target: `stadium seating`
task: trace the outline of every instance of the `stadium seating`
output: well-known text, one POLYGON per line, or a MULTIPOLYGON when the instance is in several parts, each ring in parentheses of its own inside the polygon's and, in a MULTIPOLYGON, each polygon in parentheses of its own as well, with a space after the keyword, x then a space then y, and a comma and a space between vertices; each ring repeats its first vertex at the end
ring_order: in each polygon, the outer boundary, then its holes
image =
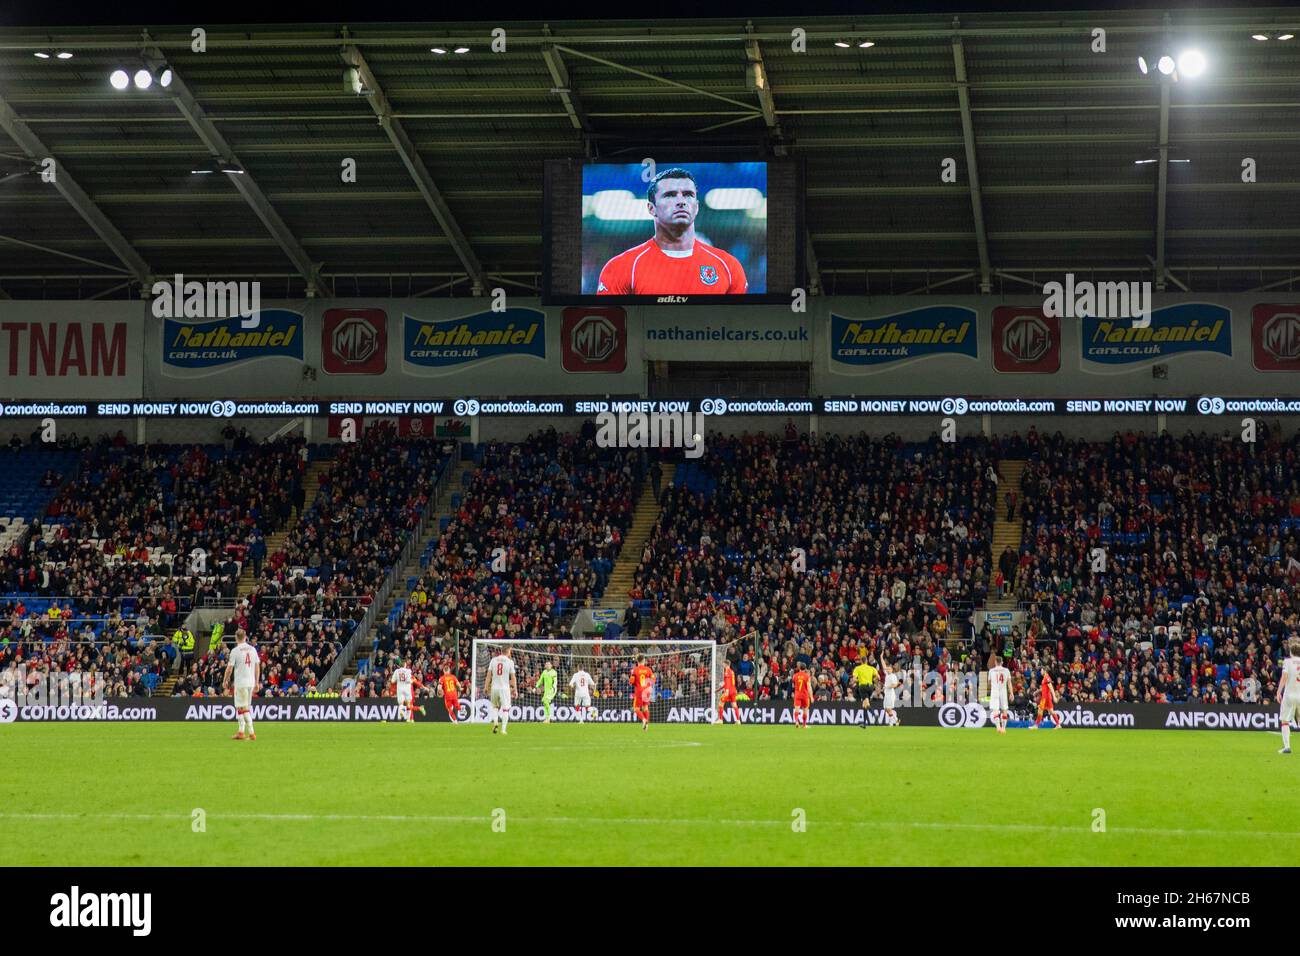
POLYGON ((464 679, 472 639, 511 636, 542 637, 567 635, 567 617, 589 600, 598 600, 628 529, 645 464, 635 453, 598 448, 573 434, 560 434, 551 428, 517 443, 491 443, 476 450, 481 467, 462 496, 452 495, 457 514, 446 523, 437 542, 423 553, 423 574, 407 588, 411 592, 380 629, 371 669, 360 677, 358 691, 361 696, 382 694, 387 685, 390 658, 397 653, 431 686, 445 658, 456 662, 464 679), (505 570, 492 570, 494 550, 504 549, 505 570))
MULTIPOLYGON (((293 527, 283 547, 270 556, 257 587, 239 609, 226 632, 231 638, 237 628, 244 627, 259 649, 264 673, 264 694, 275 696, 311 693, 350 638, 384 579, 392 570, 428 504, 430 491, 450 460, 430 439, 398 439, 389 425, 372 425, 360 442, 331 449, 335 457, 315 499, 293 527)), ((210 649, 191 665, 176 686, 177 694, 210 695, 219 692, 229 644, 210 649)))
MULTIPOLYGON (((1118 435, 1108 443, 1039 436, 919 443, 862 436, 788 439, 754 435, 711 438, 708 456, 680 464, 632 580, 629 636, 733 642, 741 688, 756 698, 785 696, 797 661, 813 668, 819 700, 852 698, 851 669, 862 659, 917 665, 944 675, 982 669, 995 653, 1014 670, 1016 699, 1031 702, 1048 671, 1064 700, 1262 701, 1274 691, 1279 642, 1294 630, 1300 567, 1300 442, 1228 443, 1213 436, 1118 435), (992 473, 1010 457, 1024 459, 1021 549, 1008 575, 1029 623, 1022 634, 966 633, 961 609, 983 605, 991 563, 990 530, 999 507, 992 473), (1105 548, 1106 570, 1093 570, 1096 548, 1105 548), (807 570, 793 568, 797 548, 807 570)), ((167 637, 195 603, 232 593, 253 531, 264 536, 287 525, 307 457, 330 461, 319 492, 266 563, 225 634, 246 626, 263 657, 268 695, 309 693, 337 658, 415 527, 447 458, 433 443, 373 427, 356 446, 126 446, 105 442, 79 450, 30 448, 0 452, 13 465, 0 480, 0 567, 0 664, 95 670, 118 692, 140 694, 177 672, 176 694, 218 693, 227 646, 180 663, 167 637), (200 575, 188 562, 195 546, 217 562, 200 575)), ((456 494, 440 535, 420 555, 421 572, 400 582, 405 595, 378 626, 372 658, 357 687, 362 696, 385 693, 392 658, 399 654, 430 685, 447 659, 464 679, 473 637, 565 637, 575 609, 599 600, 628 528, 646 461, 634 452, 607 451, 552 429, 516 443, 488 443, 471 449, 482 467, 456 494), (492 569, 500 547, 506 569, 492 569)))
POLYGON ((1064 699, 1231 703, 1267 701, 1276 689, 1279 644, 1296 626, 1295 586, 1300 580, 1300 488, 1296 475, 1300 439, 1249 444, 1206 435, 1177 437, 1126 434, 1101 443, 1031 435, 1024 483, 1026 524, 1016 588, 1030 616, 1029 633, 1011 649, 1024 694, 1032 698, 1044 671, 1050 671, 1064 699), (1105 548, 1105 572, 1092 571, 1093 548, 1105 548))
POLYGON ((663 515, 642 556, 630 597, 647 620, 649 637, 746 641, 736 667, 742 690, 753 697, 788 696, 791 670, 800 659, 813 668, 819 699, 843 699, 850 694, 850 673, 860 658, 938 647, 940 608, 981 599, 990 561, 988 537, 995 487, 985 476, 1000 452, 988 442, 907 444, 895 438, 831 437, 791 441, 761 434, 711 440, 707 457, 677 468, 673 487, 665 493, 663 515), (801 549, 807 572, 794 569, 795 549, 801 549))

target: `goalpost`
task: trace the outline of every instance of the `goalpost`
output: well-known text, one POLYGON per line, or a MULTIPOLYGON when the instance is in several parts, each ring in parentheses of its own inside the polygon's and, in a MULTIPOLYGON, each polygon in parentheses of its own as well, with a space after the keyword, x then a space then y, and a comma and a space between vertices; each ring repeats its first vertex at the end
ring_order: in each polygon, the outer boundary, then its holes
POLYGON ((718 692, 727 650, 712 641, 526 639, 522 640, 474 639, 472 645, 472 705, 485 698, 484 688, 488 662, 508 645, 512 650, 519 694, 512 702, 511 720, 540 721, 545 715, 541 694, 534 688, 547 661, 555 665, 558 675, 553 721, 576 722, 580 716, 573 707, 574 689, 568 685, 573 674, 583 669, 593 678, 592 708, 581 717, 590 722, 634 722, 631 672, 643 654, 655 675, 654 696, 650 709, 652 722, 711 722, 716 712, 718 692))

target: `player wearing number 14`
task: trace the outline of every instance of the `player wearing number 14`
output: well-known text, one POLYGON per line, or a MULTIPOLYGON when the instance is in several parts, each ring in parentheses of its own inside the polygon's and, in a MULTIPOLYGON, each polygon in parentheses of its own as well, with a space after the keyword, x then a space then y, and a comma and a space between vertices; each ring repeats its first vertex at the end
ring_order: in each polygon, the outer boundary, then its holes
POLYGON ((439 681, 445 706, 451 722, 454 724, 458 723, 459 696, 461 689, 461 683, 452 672, 450 664, 444 664, 439 681))

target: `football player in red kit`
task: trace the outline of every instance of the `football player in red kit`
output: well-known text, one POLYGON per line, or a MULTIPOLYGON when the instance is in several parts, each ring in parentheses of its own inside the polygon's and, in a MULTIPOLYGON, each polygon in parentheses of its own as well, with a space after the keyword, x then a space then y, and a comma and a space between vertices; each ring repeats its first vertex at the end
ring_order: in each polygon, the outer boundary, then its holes
POLYGON ((658 174, 651 183, 647 195, 649 212, 654 219, 654 236, 610 259, 601 270, 596 291, 598 295, 733 295, 746 293, 748 284, 741 262, 729 253, 697 240, 695 226, 700 202, 694 176, 686 169, 672 168, 658 174))

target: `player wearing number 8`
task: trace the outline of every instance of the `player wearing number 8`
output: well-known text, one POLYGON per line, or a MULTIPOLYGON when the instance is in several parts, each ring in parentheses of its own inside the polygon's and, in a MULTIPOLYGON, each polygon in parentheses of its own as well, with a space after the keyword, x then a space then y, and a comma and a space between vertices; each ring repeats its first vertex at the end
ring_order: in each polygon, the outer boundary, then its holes
POLYGON ((484 687, 484 694, 490 696, 490 702, 494 710, 492 725, 492 733, 496 735, 499 724, 502 735, 506 734, 513 696, 518 692, 515 666, 511 656, 511 647, 507 644, 498 655, 493 657, 489 662, 487 678, 484 687))
POLYGON ((579 722, 585 722, 586 711, 592 706, 591 691, 593 684, 591 676, 586 670, 580 669, 572 675, 568 685, 574 689, 574 706, 579 722))

